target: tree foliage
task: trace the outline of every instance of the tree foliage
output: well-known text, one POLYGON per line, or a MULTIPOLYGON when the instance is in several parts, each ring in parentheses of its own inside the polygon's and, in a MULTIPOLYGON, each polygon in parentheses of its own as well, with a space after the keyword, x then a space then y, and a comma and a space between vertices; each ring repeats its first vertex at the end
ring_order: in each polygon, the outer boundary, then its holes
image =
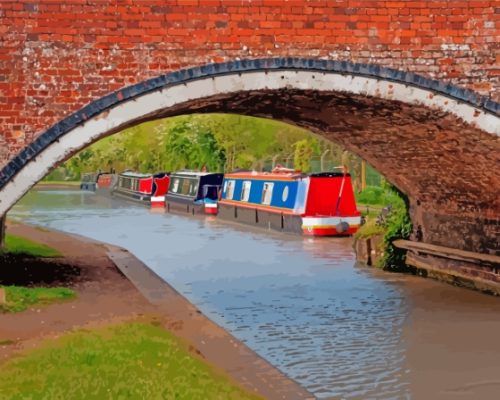
POLYGON ((287 160, 294 160, 297 167, 305 171, 310 171, 310 157, 318 158, 328 149, 330 155, 341 154, 342 150, 337 146, 303 129, 273 120, 227 114, 200 114, 182 116, 149 122, 127 129, 115 135, 105 138, 83 150, 60 166, 58 170, 50 174, 48 180, 79 180, 82 173, 113 169, 117 171, 128 169, 143 172, 172 171, 182 169, 199 169, 205 166, 211 171, 230 171, 238 168, 245 169, 262 169, 265 162, 283 163, 287 160))
POLYGON ((315 138, 305 138, 298 141, 293 145, 294 149, 294 162, 295 168, 303 171, 304 172, 310 172, 310 161, 313 156, 319 152, 319 146, 315 138))

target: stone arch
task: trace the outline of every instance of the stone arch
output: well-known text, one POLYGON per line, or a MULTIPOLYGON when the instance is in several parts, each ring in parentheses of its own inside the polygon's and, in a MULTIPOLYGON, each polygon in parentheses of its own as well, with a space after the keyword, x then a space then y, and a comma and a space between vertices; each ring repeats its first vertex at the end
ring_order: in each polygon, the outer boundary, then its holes
POLYGON ((176 71, 120 90, 93 102, 48 129, 23 150, 0 171, 0 215, 4 214, 19 198, 56 165, 96 140, 147 120, 194 112, 229 112, 274 118, 305 127, 343 145, 367 160, 410 197, 413 222, 424 227, 425 240, 442 245, 450 245, 450 239, 444 239, 440 229, 456 230, 463 239, 455 247, 480 251, 487 250, 495 236, 490 223, 499 220, 500 203, 494 188, 500 181, 499 163, 500 105, 471 91, 414 74, 377 66, 334 61, 282 58, 237 61, 176 71), (443 224, 444 216, 460 216, 462 222, 443 224), (479 229, 469 230, 479 222, 479 229))

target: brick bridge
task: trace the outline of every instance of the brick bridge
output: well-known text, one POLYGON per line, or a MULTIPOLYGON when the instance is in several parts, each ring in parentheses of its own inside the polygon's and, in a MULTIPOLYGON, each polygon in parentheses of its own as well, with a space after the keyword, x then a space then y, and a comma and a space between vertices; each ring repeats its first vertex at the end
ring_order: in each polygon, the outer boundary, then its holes
MULTIPOLYGON (((420 242, 466 251, 440 267, 461 274, 469 271, 468 256, 478 261, 471 252, 491 255, 496 260, 483 262, 472 273, 492 282, 500 282, 498 273, 500 202, 500 78, 499 28, 500 1, 457 0, 443 1, 396 1, 166 0, 1 0, 0 13, 0 215, 4 214, 29 188, 62 161, 94 141, 145 120, 194 112, 229 112, 274 118, 308 128, 342 145, 366 159, 409 197, 412 217, 420 242)), ((413 254, 425 265, 427 255, 415 250, 413 254)))

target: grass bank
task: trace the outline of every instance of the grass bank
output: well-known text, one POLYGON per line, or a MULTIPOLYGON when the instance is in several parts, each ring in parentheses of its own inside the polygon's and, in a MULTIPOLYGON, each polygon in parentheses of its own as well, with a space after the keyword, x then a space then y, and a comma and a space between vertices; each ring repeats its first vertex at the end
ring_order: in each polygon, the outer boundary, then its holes
POLYGON ((5 303, 0 303, 0 313, 13 312, 20 312, 25 310, 34 305, 43 306, 56 302, 72 299, 76 297, 75 291, 67 288, 31 288, 15 286, 0 286, 4 290, 6 301, 5 303))
MULTIPOLYGON (((76 297, 76 292, 68 288, 54 287, 27 287, 10 285, 6 286, 0 286, 3 292, 4 299, 0 302, 0 313, 13 312, 21 312, 34 305, 43 306, 56 302, 71 299, 76 297)), ((5 240, 5 247, 0 256, 4 256, 4 269, 0 275, 0 283, 5 283, 5 275, 9 266, 12 268, 12 258, 17 259, 21 259, 13 266, 19 268, 17 264, 22 263, 24 269, 26 264, 32 263, 28 258, 49 258, 60 257, 63 255, 51 247, 18 236, 7 234, 5 240)))
POLYGON ((355 234, 355 237, 362 239, 366 239, 375 235, 382 234, 384 233, 384 228, 377 224, 377 215, 370 215, 365 217, 366 221, 355 234))
POLYGON ((11 255, 33 257, 61 257, 62 255, 56 250, 50 247, 18 236, 7 234, 5 238, 5 247, 1 254, 7 255, 11 255))
POLYGON ((1 365, 0 384, 0 392, 3 398, 18 399, 30 398, 43 399, 169 399, 257 399, 258 397, 247 392, 225 374, 210 366, 182 341, 153 323, 132 322, 94 330, 82 330, 47 342, 38 349, 28 352, 1 365))
POLYGON ((38 186, 72 186, 79 187, 81 182, 77 181, 69 181, 59 180, 55 180, 53 181, 40 181, 35 185, 38 186))

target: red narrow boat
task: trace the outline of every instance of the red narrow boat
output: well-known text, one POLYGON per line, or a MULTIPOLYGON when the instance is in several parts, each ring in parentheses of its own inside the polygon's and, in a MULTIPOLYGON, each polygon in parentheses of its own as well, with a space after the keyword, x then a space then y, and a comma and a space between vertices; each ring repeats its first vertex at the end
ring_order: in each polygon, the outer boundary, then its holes
POLYGON ((125 173, 119 174, 117 182, 112 190, 112 194, 120 197, 144 203, 148 203, 153 207, 164 207, 165 203, 165 196, 167 192, 170 180, 168 173, 148 174, 143 174, 132 172, 123 172, 125 173))

